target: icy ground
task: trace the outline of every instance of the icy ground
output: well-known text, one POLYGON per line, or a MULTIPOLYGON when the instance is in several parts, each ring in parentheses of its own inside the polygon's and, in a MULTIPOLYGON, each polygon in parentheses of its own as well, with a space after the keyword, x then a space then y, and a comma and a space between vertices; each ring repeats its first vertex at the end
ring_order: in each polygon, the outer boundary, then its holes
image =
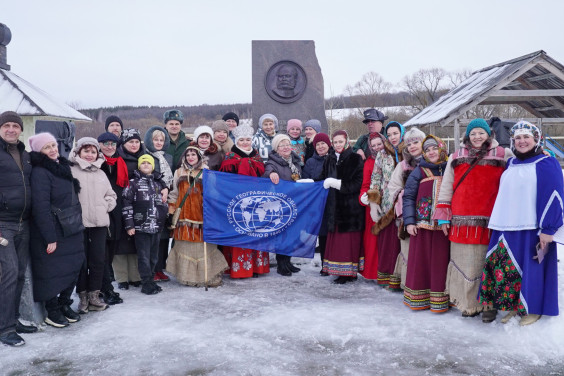
MULTIPOLYGON (((483 324, 479 318, 462 318, 456 309, 439 316, 428 311, 414 312, 402 305, 402 294, 388 292, 361 278, 355 283, 337 286, 330 283, 333 277, 320 277, 316 259, 301 266, 302 271, 290 277, 282 277, 272 268, 271 273, 255 279, 233 280, 226 277, 223 287, 208 290, 182 286, 173 281, 161 284, 164 291, 156 296, 145 296, 136 288, 120 292, 125 302, 102 312, 89 313, 79 322, 63 329, 47 327, 39 333, 24 336, 28 344, 20 348, 0 347, 0 374, 9 375, 345 375, 564 375, 564 317, 542 317, 540 321, 528 327, 519 327, 517 318, 504 326, 499 320, 491 324, 483 324)), ((562 313, 564 297, 564 261, 559 263, 560 308, 562 313)))

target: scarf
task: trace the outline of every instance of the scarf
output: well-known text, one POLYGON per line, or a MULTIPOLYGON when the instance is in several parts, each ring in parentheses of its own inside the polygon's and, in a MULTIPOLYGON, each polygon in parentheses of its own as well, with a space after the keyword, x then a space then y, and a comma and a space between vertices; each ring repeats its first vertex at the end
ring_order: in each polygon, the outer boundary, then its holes
POLYGON ((127 166, 124 160, 119 156, 115 158, 108 157, 104 155, 107 165, 112 166, 117 165, 117 173, 116 184, 123 188, 129 186, 129 180, 127 166))
POLYGON ((292 155, 291 155, 287 158, 281 158, 287 162, 291 170, 291 173, 299 175, 299 171, 292 161, 292 155))
POLYGON ((170 167, 168 163, 165 158, 165 152, 162 150, 154 152, 150 154, 154 155, 153 156, 159 160, 160 171, 163 175, 162 179, 165 183, 167 187, 171 187, 173 180, 173 175, 170 167))

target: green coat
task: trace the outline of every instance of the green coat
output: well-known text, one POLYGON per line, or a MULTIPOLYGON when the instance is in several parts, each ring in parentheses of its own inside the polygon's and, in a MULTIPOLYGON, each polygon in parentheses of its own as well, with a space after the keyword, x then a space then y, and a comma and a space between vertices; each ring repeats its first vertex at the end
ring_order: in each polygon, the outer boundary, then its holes
POLYGON ((166 152, 173 156, 173 162, 171 168, 173 175, 177 168, 180 160, 183 153, 186 149, 189 144, 189 140, 186 137, 185 133, 181 130, 176 141, 173 141, 171 137, 170 144, 166 152))

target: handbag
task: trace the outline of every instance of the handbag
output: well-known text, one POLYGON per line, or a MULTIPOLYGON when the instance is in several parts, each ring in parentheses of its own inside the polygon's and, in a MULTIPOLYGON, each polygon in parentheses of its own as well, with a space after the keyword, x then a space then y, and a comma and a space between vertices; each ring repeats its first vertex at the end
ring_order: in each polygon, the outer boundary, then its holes
POLYGON ((54 215, 62 229, 63 237, 68 237, 84 230, 85 228, 82 221, 82 209, 80 203, 75 199, 76 195, 74 188, 74 184, 72 182, 72 199, 71 206, 67 208, 63 209, 58 208, 51 206, 54 215))

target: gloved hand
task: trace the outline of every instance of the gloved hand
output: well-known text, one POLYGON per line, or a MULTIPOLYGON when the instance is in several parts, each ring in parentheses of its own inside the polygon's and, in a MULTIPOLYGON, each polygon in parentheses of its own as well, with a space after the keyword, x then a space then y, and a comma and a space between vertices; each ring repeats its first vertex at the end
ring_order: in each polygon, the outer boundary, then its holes
POLYGON ((380 205, 376 204, 377 203, 370 202, 370 213, 371 217, 374 222, 378 222, 381 217, 382 211, 380 205))
POLYGON ((312 183, 315 181, 312 179, 299 179, 295 182, 300 183, 312 183))
POLYGON ((362 203, 367 206, 369 205, 368 196, 366 192, 360 197, 361 204, 362 203))
POLYGON ((339 190, 340 190, 341 186, 341 179, 330 178, 326 178, 324 181, 323 185, 325 189, 333 188, 339 190))

